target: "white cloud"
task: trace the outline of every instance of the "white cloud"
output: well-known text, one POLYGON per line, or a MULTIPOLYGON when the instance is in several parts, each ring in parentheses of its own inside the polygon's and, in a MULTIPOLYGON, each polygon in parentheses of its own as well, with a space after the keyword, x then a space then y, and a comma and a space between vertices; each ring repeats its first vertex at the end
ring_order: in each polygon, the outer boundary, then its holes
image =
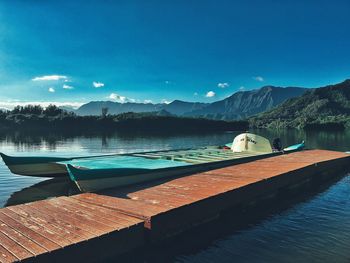
POLYGON ((226 88, 230 86, 229 83, 225 82, 223 83, 219 83, 216 85, 220 88, 226 88))
POLYGON ((124 96, 119 95, 115 93, 111 93, 108 97, 110 99, 117 102, 124 103, 126 102, 126 97, 124 96))
POLYGON ((151 100, 146 100, 148 99, 144 100, 145 105, 146 104, 153 103, 153 101, 151 100))
POLYGON ((63 89, 70 90, 75 89, 73 88, 75 87, 64 84, 63 87, 63 89))
POLYGON ((26 101, 11 100, 4 102, 0 102, 0 108, 14 109, 13 108, 18 105, 20 105, 18 106, 32 105, 41 105, 42 107, 46 107, 51 104, 58 106, 58 107, 63 106, 67 106, 72 107, 75 109, 79 108, 80 106, 84 104, 85 103, 77 102, 63 102, 43 101, 26 101))
POLYGON ((240 86, 239 89, 241 91, 245 90, 245 87, 244 86, 240 86))
POLYGON ((165 104, 169 104, 172 102, 167 100, 167 99, 163 99, 162 98, 161 103, 165 104))
POLYGON ((54 80, 56 81, 61 79, 66 80, 67 80, 67 76, 61 75, 47 75, 45 76, 35 77, 31 80, 34 81, 49 81, 54 80))
POLYGON ((196 92, 195 91, 193 95, 195 96, 198 96, 198 93, 196 92))
POLYGON ((125 96, 120 95, 116 93, 111 93, 107 98, 113 101, 121 103, 125 103, 130 102, 135 103, 136 101, 135 99, 129 98, 128 98, 125 96))
POLYGON ((167 80, 166 79, 165 84, 170 84, 170 82, 171 81, 167 80))
POLYGON ((252 78, 257 81, 262 82, 264 81, 264 78, 261 76, 257 76, 252 78))
POLYGON ((55 91, 55 89, 53 87, 49 87, 48 91, 52 93, 56 92, 55 91))
POLYGON ((95 81, 94 80, 93 85, 95 88, 99 88, 104 87, 105 84, 101 82, 97 82, 95 81))
POLYGON ((215 96, 216 94, 216 93, 212 91, 208 91, 210 92, 207 92, 206 97, 210 98, 215 96))

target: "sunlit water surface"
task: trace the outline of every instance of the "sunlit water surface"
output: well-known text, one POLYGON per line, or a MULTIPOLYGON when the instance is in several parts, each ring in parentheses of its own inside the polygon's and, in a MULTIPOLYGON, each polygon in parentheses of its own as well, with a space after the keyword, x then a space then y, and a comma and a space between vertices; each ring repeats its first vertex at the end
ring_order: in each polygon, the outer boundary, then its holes
MULTIPOLYGON (((163 251, 159 261, 196 262, 350 262, 350 176, 346 175, 341 179, 335 182, 322 191, 311 195, 301 201, 297 201, 283 209, 272 212, 268 215, 247 224, 238 229, 232 229, 229 222, 225 222, 224 232, 203 244, 182 249, 179 242, 178 248, 163 251)), ((115 153, 122 153, 207 146, 208 145, 222 145, 231 141, 237 132, 227 132, 214 134, 173 136, 159 135, 123 135, 119 134, 86 136, 46 135, 0 134, 0 151, 10 155, 25 156, 31 155, 50 156, 78 156, 115 153)), ((57 196, 74 194, 78 192, 74 184, 66 180, 57 180, 20 176, 11 174, 5 165, 0 160, 0 206, 12 205, 57 196)), ((343 151, 350 151, 350 132, 329 132, 275 131, 263 130, 255 132, 270 139, 280 137, 285 146, 305 140, 308 148, 316 148, 343 151)), ((151 254, 144 257, 141 261, 157 261, 157 255, 151 254)))

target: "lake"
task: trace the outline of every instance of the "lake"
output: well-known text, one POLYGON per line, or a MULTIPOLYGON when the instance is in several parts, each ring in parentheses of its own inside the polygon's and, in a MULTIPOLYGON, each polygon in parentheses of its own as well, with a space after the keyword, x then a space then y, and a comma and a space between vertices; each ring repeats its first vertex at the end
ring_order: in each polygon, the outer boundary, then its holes
MULTIPOLYGON (((247 219, 237 227, 229 217, 218 222, 220 227, 209 227, 209 233, 187 233, 188 242, 179 241, 169 246, 162 248, 160 254, 156 251, 143 254, 138 260, 149 262, 165 262, 169 261, 182 262, 247 262, 317 262, 325 261, 348 262, 350 258, 348 247, 350 243, 350 175, 344 175, 344 177, 314 192, 307 193, 299 198, 277 207, 272 207, 260 214, 247 215, 247 219)), ((156 135, 107 134, 84 135, 54 134, 0 133, 0 151, 9 154, 26 156, 31 155, 54 156, 78 156, 115 153, 125 153, 139 151, 161 150, 204 146, 209 145, 222 145, 232 141, 237 132, 228 132, 200 135, 196 134, 176 136, 156 135)), ((0 206, 12 205, 57 196, 74 194, 78 192, 75 185, 66 180, 58 180, 26 177, 11 174, 5 165, 0 160, 0 206)), ((280 137, 284 146, 290 145, 305 140, 308 148, 316 148, 343 151, 350 151, 350 132, 308 132, 293 130, 272 131, 268 130, 253 131, 270 139, 280 137)))

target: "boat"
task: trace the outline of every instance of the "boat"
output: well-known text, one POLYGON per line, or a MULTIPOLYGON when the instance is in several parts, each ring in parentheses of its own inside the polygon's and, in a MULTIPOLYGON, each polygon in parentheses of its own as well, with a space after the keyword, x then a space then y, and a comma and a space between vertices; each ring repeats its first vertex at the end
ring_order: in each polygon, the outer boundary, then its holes
POLYGON ((300 144, 296 144, 285 148, 283 150, 286 152, 296 150, 303 149, 305 147, 305 143, 303 140, 300 144))
POLYGON ((140 152, 125 154, 120 154, 67 158, 57 157, 15 157, 6 155, 1 153, 2 158, 11 171, 16 174, 34 176, 57 177, 68 176, 78 187, 80 191, 85 192, 97 191, 103 189, 138 183, 174 176, 189 174, 242 163, 302 150, 306 146, 304 142, 290 146, 280 151, 273 150, 270 143, 266 138, 250 133, 243 133, 235 137, 230 147, 226 146, 211 146, 194 149, 184 149, 160 151, 140 152))
POLYGON ((86 160, 74 160, 66 162, 68 172, 70 177, 76 184, 80 191, 85 192, 91 192, 109 188, 117 187, 160 179, 173 176, 181 176, 201 172, 256 160, 297 151, 302 150, 305 146, 304 142, 290 146, 281 151, 274 151, 271 146, 268 140, 258 135, 247 133, 236 136, 229 150, 224 147, 208 147, 200 149, 180 151, 171 151, 131 154, 131 159, 123 160, 130 163, 126 165, 121 159, 119 163, 123 163, 122 167, 116 167, 108 162, 101 160, 101 164, 96 163, 95 160, 91 162, 86 160), (103 162, 106 167, 102 167, 103 162))

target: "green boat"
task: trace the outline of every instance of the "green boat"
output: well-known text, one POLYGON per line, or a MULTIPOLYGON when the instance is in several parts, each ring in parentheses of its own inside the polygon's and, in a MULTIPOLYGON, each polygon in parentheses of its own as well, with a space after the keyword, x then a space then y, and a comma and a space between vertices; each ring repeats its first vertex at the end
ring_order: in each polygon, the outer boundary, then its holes
POLYGON ((235 137, 231 147, 223 146, 218 146, 204 147, 196 149, 187 149, 133 153, 83 157, 62 158, 48 157, 13 157, 2 154, 1 155, 5 163, 13 173, 24 175, 35 176, 56 177, 69 176, 76 184, 81 192, 89 192, 102 189, 138 183, 174 176, 194 173, 247 162, 301 150, 305 147, 304 142, 286 148, 280 151, 274 151, 271 146, 269 140, 257 135, 248 133, 244 133, 235 137))
POLYGON ((40 177, 48 177, 53 178, 60 177, 64 177, 68 175, 67 170, 65 166, 56 162, 64 161, 68 161, 73 158, 51 157, 43 157, 33 156, 27 157, 23 156, 10 156, 0 152, 0 155, 5 163, 12 173, 20 175, 40 177))

